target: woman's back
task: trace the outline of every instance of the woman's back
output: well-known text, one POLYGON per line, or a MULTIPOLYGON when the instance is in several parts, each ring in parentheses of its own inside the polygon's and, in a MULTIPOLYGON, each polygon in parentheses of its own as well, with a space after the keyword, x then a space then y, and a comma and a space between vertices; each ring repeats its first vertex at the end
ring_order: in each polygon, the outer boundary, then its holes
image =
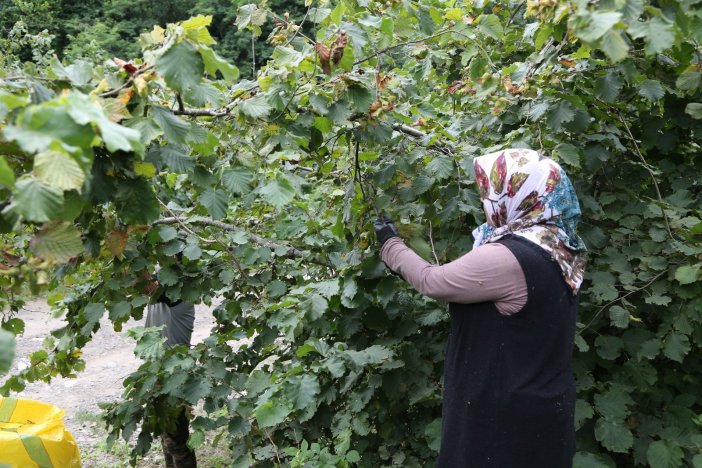
POLYGON ((465 304, 450 303, 451 331, 446 357, 444 376, 444 409, 441 447, 439 461, 439 467, 571 467, 574 450, 574 435, 573 424, 575 392, 571 360, 578 300, 564 280, 560 267, 544 249, 519 236, 507 236, 498 241, 515 254, 527 281, 528 299, 522 310, 512 315, 501 315, 492 302, 465 304))

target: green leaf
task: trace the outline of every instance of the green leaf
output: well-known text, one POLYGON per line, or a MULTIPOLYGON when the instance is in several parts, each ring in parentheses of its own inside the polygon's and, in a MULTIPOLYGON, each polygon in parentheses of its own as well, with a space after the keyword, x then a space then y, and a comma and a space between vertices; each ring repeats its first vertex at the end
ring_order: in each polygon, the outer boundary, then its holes
POLYGON ((246 194, 251 190, 250 183, 253 177, 253 173, 249 170, 240 166, 227 169, 222 173, 222 184, 229 190, 234 193, 241 194, 246 194))
POLYGON ((204 446, 205 442, 205 433, 202 429, 197 429, 192 432, 189 437, 187 441, 187 447, 193 450, 198 448, 204 446))
POLYGON ((434 179, 425 175, 419 175, 414 178, 412 184, 412 188, 415 195, 420 195, 426 192, 432 187, 434 183, 434 179))
POLYGON ((196 244, 188 244, 183 251, 183 255, 190 260, 196 260, 200 258, 202 254, 200 247, 196 244))
MULTIPOLYGON (((366 88, 359 85, 352 85, 347 88, 346 94, 350 102, 351 102, 357 113, 365 114, 365 113, 369 112, 370 107, 374 100, 374 95, 366 88)), ((336 119, 331 115, 328 117, 336 121, 336 119)))
POLYGON ((573 468, 610 468, 610 465, 604 462, 601 457, 593 453, 577 451, 575 455, 573 461, 573 468))
POLYGON ((649 54, 661 53, 674 45, 675 36, 672 23, 662 17, 654 17, 648 24, 648 32, 645 37, 646 45, 646 52, 649 54))
POLYGON ((653 468, 675 468, 683 466, 683 460, 684 454, 682 448, 674 442, 665 440, 658 440, 650 444, 646 452, 646 457, 650 467, 653 468))
POLYGON ((441 418, 437 418, 430 422, 424 429, 424 435, 427 441, 428 446, 432 451, 438 452, 440 447, 441 437, 441 418))
POLYGON ((254 26, 259 26, 259 31, 261 26, 266 22, 266 11, 260 8, 255 4, 247 4, 239 7, 237 14, 235 25, 240 29, 248 27, 252 30, 254 26))
POLYGON ((159 228, 158 233, 162 241, 167 242, 177 238, 178 232, 174 227, 170 226, 163 226, 159 228))
POLYGON ((13 170, 9 166, 4 156, 0 155, 0 185, 4 186, 10 189, 14 188, 15 180, 15 176, 13 170))
POLYGON ((281 423, 292 410, 291 406, 287 402, 279 401, 269 401, 256 409, 254 413, 256 419, 259 426, 262 428, 275 426, 281 423))
POLYGON ((293 402, 293 408, 302 410, 310 408, 316 408, 317 404, 317 396, 320 391, 320 386, 317 378, 313 375, 303 375, 293 381, 292 387, 289 393, 290 400, 293 402))
POLYGON ((271 181, 259 190, 259 192, 267 202, 279 209, 293 200, 295 194, 295 190, 288 179, 281 174, 278 174, 275 180, 271 181))
POLYGON ((226 216, 227 212, 229 197, 228 193, 219 189, 214 190, 212 189, 208 189, 204 191, 200 197, 200 202, 214 219, 220 219, 226 216))
POLYGON ((154 177, 156 174, 156 169, 154 165, 149 162, 138 161, 134 163, 134 173, 139 176, 150 178, 154 177))
POLYGON ((31 153, 48 150, 52 142, 57 141, 67 145, 83 148, 90 148, 95 138, 95 131, 88 125, 79 125, 69 114, 67 109, 54 103, 46 103, 38 106, 31 106, 25 109, 18 120, 18 126, 9 125, 4 130, 5 137, 9 140, 17 142, 24 151, 31 153))
POLYGON ((187 141, 191 128, 190 124, 183 120, 168 109, 164 107, 155 105, 151 107, 151 115, 154 119, 159 127, 163 130, 164 135, 169 143, 183 144, 187 141))
POLYGON ((186 20, 181 23, 183 29, 186 37, 194 42, 198 42, 202 44, 210 45, 215 44, 215 40, 211 36, 207 28, 212 22, 212 16, 208 15, 197 15, 186 20))
POLYGON ((601 417, 596 423, 594 433, 597 440, 607 449, 612 452, 619 453, 625 453, 633 446, 633 436, 630 430, 621 423, 608 420, 601 417))
POLYGON ((183 99, 187 99, 187 93, 189 89, 198 85, 202 77, 204 70, 204 65, 201 57, 197 50, 189 42, 183 41, 172 46, 161 56, 156 59, 155 64, 156 69, 164 78, 169 87, 182 94, 183 99))
POLYGON ((157 277, 159 281, 162 285, 169 286, 173 286, 178 284, 178 276, 176 272, 172 269, 168 267, 160 268, 157 273, 157 277))
POLYGON ((105 145, 109 151, 114 152, 119 150, 128 151, 134 150, 139 153, 143 153, 143 146, 141 143, 141 136, 139 132, 132 128, 125 127, 110 121, 102 107, 88 96, 78 92, 73 92, 68 95, 60 98, 60 102, 66 106, 69 114, 75 122, 82 125, 95 124, 98 128, 105 145))
POLYGON ((619 387, 613 387, 603 393, 595 395, 594 399, 595 407, 600 415, 605 418, 613 420, 623 420, 629 413, 629 406, 634 404, 634 401, 628 393, 619 387))
POLYGON ((90 82, 93 76, 94 65, 85 61, 79 60, 68 66, 64 67, 59 60, 55 58, 52 62, 52 68, 58 76, 68 78, 71 82, 77 86, 83 86, 90 82))
POLYGON ((109 318, 114 322, 127 320, 131 314, 132 308, 131 304, 128 302, 123 301, 110 305, 109 312, 109 318))
POLYGON ((311 294, 306 300, 300 303, 301 308, 306 311, 306 315, 309 320, 315 321, 322 317, 328 309, 328 303, 323 297, 318 294, 311 294))
POLYGON ((147 328, 139 326, 141 327, 135 327, 129 330, 128 334, 136 339, 137 343, 134 349, 134 354, 138 357, 145 360, 158 359, 162 358, 165 353, 165 349, 164 345, 165 341, 165 337, 159 329, 147 328))
POLYGON ((184 147, 177 145, 166 145, 160 149, 160 154, 163 161, 171 171, 178 173, 186 173, 192 171, 195 166, 195 159, 184 152, 184 147))
POLYGON ((454 169, 454 163, 452 159, 445 157, 435 157, 427 164, 426 169, 429 174, 440 180, 450 177, 453 173, 454 169))
POLYGON ((613 101, 618 96, 620 91, 623 86, 623 82, 618 74, 616 74, 611 72, 599 78, 595 82, 595 93, 598 98, 608 102, 613 101))
POLYGON ((672 332, 666 339, 664 343, 663 354, 671 360, 681 363, 686 355, 690 352, 691 348, 688 336, 678 332, 672 332))
POLYGON ((156 220, 160 214, 160 207, 152 186, 149 181, 142 178, 122 180, 117 188, 117 195, 113 200, 117 208, 119 216, 128 224, 149 224, 156 220))
POLYGON ((697 71, 687 71, 689 72, 684 72, 677 78, 676 83, 676 87, 681 90, 690 92, 694 91, 699 87, 702 82, 702 73, 697 71))
POLYGON ((239 107, 240 111, 245 115, 252 118, 257 119, 265 117, 269 114, 272 108, 266 99, 264 95, 256 95, 255 97, 242 101, 239 107))
POLYGON ((600 335, 595 340, 595 344, 598 355, 602 358, 608 360, 615 360, 621 353, 623 345, 622 341, 619 337, 607 335, 600 335))
POLYGON ((493 14, 489 14, 485 15, 481 15, 477 17, 478 30, 484 34, 496 40, 501 40, 503 33, 503 27, 500 21, 499 17, 493 14))
POLYGON ((13 200, 16 205, 15 210, 26 219, 31 221, 42 222, 48 221, 56 217, 60 211, 63 200, 62 191, 47 185, 35 178, 25 176, 18 180, 15 186, 13 194, 13 200))
POLYGON ((68 155, 62 152, 51 150, 37 154, 34 161, 34 173, 38 179, 50 186, 63 191, 68 190, 76 190, 80 193, 85 177, 84 172, 75 160, 68 155))
POLYGON ((609 314, 610 320, 613 326, 620 328, 627 328, 629 325, 629 312, 625 309, 620 306, 616 305, 609 308, 609 314))
POLYGON ((196 374, 190 376, 188 380, 184 385, 182 389, 183 397, 192 405, 197 405, 199 401, 209 395, 212 389, 212 385, 210 381, 202 376, 196 374))
POLYGON ((695 119, 702 119, 702 103, 688 103, 684 111, 695 119))
POLYGON ((658 80, 646 80, 639 85, 639 94, 651 101, 656 101, 660 99, 665 95, 665 91, 659 81, 658 80))
POLYGON ((344 351, 342 354, 358 367, 363 367, 369 365, 375 365, 380 364, 392 358, 394 355, 393 351, 382 345, 373 345, 360 351, 350 350, 344 351))
POLYGON ((602 50, 609 58, 614 63, 621 61, 628 57, 629 47, 620 32, 615 30, 608 30, 604 35, 599 46, 602 50))
POLYGON ((551 109, 548 115, 547 120, 549 127, 556 131, 560 130, 564 123, 572 121, 575 116, 575 110, 569 102, 565 101, 561 101, 551 109))
POLYGON ((593 42, 600 38, 621 20, 622 15, 618 12, 606 12, 592 11, 583 16, 581 21, 577 22, 579 26, 574 30, 577 37, 586 42, 593 42))
POLYGON ((15 356, 16 343, 15 342, 15 335, 3 329, 0 329, 0 376, 8 372, 10 369, 15 356))
POLYGON ((237 67, 229 63, 210 48, 208 47, 198 47, 203 60, 206 72, 213 77, 215 77, 218 70, 221 73, 224 79, 229 82, 236 82, 239 78, 239 71, 237 67))
POLYGON ((693 265, 685 265, 678 267, 675 273, 675 278, 679 283, 684 284, 690 284, 695 283, 698 279, 700 271, 700 264, 692 266, 693 265))
POLYGON ((554 157, 561 160, 570 165, 576 167, 580 167, 580 154, 578 148, 571 144, 567 143, 561 143, 554 148, 553 153, 554 157))
POLYGON ((32 240, 31 245, 33 252, 38 256, 44 259, 56 261, 60 263, 68 261, 72 257, 78 255, 83 252, 83 245, 81 239, 81 233, 76 227, 69 223, 63 222, 64 223, 51 224, 47 225, 40 230, 32 240))
POLYGON ((590 404, 586 401, 581 399, 577 399, 575 406, 575 425, 576 431, 582 427, 586 421, 590 419, 594 416, 594 412, 590 404))
POLYGON ((328 299, 332 298, 331 297, 339 294, 340 289, 338 280, 327 280, 318 282, 314 285, 315 289, 323 296, 328 299))

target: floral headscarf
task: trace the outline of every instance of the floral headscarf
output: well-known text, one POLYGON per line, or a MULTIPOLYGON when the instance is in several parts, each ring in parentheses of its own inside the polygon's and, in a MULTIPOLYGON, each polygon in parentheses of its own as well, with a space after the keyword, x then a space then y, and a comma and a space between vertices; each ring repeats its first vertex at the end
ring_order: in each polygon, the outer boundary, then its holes
POLYGON ((483 244, 496 241, 508 234, 518 235, 532 241, 548 252, 561 268, 566 282, 576 295, 582 283, 585 264, 584 254, 586 247, 575 231, 581 212, 573 186, 563 169, 552 159, 540 157, 535 151, 526 149, 508 149, 474 158, 474 169, 482 203, 489 221, 473 231, 474 248, 483 244))

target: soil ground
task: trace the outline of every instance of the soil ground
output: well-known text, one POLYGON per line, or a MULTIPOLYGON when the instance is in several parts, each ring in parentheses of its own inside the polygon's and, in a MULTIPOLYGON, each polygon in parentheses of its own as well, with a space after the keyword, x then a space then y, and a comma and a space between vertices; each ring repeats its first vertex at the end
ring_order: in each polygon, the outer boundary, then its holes
MULTIPOLYGON (((68 430, 72 433, 80 448, 83 467, 109 467, 128 466, 128 448, 126 444, 116 444, 110 451, 105 447, 106 432, 100 419, 100 409, 97 403, 114 401, 120 398, 123 390, 122 380, 139 366, 140 362, 133 354, 134 342, 126 333, 128 329, 143 324, 143 320, 128 322, 120 332, 115 332, 108 321, 104 318, 100 329, 83 351, 86 369, 75 378, 56 378, 49 384, 41 382, 29 383, 24 391, 14 396, 33 399, 57 405, 66 411, 64 422, 68 430)), ((43 339, 52 331, 63 326, 62 320, 53 317, 49 306, 44 301, 30 301, 18 315, 25 321, 25 333, 17 338, 17 356, 13 364, 13 372, 29 365, 29 354, 42 348, 43 339)), ((198 305, 196 309, 196 317, 192 342, 197 343, 208 337, 214 322, 210 307, 198 305)), ((198 452, 199 466, 224 466, 227 461, 221 449, 206 447, 202 453, 198 452)), ((163 467, 163 458, 159 447, 155 444, 150 453, 138 463, 140 467, 163 467)))

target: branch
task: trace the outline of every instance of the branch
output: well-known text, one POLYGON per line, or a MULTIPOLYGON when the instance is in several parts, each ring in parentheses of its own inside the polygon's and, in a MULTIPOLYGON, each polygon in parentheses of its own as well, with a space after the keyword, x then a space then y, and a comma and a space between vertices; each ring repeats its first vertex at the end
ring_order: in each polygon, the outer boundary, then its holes
MULTIPOLYGON (((292 246, 279 244, 270 240, 249 232, 235 225, 223 222, 200 216, 196 216, 191 218, 185 218, 173 216, 159 219, 152 224, 181 224, 185 223, 200 224, 219 228, 226 231, 235 232, 244 232, 256 243, 272 249, 277 249, 281 248, 286 249, 286 256, 293 258, 307 258, 304 252, 292 246)), ((312 262, 328 267, 332 267, 329 263, 320 261, 312 258, 312 262)))
POLYGON ((221 117, 230 113, 232 109, 242 101, 241 96, 259 88, 258 82, 248 88, 243 90, 234 97, 233 101, 228 104, 224 107, 220 109, 196 109, 180 108, 172 112, 177 115, 199 116, 221 117))
POLYGON ((113 97, 118 95, 120 91, 130 86, 134 83, 135 78, 153 69, 153 64, 148 66, 140 69, 133 73, 127 81, 120 86, 112 90, 99 94, 99 96, 104 98, 109 97, 113 97))
POLYGON ((649 286, 654 282, 669 270, 665 270, 655 276, 648 282, 644 285, 625 294, 609 302, 603 306, 595 313, 593 317, 583 329, 578 332, 578 336, 583 332, 590 327, 597 317, 605 310, 612 305, 620 301, 633 294, 643 290, 649 286))
POLYGON ((664 202, 654 173, 644 157, 628 125, 625 120, 619 112, 615 111, 620 121, 624 126, 629 138, 633 144, 636 153, 642 162, 644 167, 648 172, 652 180, 658 200, 660 203, 661 212, 665 223, 668 234, 671 240, 676 240, 671 230, 668 218, 664 206, 664 202))
POLYGON ((435 249, 433 239, 433 232, 432 234, 433 229, 431 221, 429 223, 429 238, 432 251, 435 260, 437 265, 441 264, 440 263, 437 255, 435 249))
MULTIPOLYGON (((418 138, 426 138, 428 135, 418 130, 406 125, 394 123, 393 125, 393 129, 413 137, 418 138)), ((454 148, 446 144, 438 145, 439 144, 434 144, 429 146, 429 148, 434 149, 443 153, 447 155, 452 156, 455 151, 454 148)))
POLYGON ((375 52, 371 55, 362 58, 358 60, 353 63, 354 66, 358 65, 370 59, 379 55, 403 46, 417 43, 424 42, 428 40, 442 35, 448 33, 455 32, 454 30, 447 28, 434 34, 420 39, 407 41, 393 45, 375 52))

